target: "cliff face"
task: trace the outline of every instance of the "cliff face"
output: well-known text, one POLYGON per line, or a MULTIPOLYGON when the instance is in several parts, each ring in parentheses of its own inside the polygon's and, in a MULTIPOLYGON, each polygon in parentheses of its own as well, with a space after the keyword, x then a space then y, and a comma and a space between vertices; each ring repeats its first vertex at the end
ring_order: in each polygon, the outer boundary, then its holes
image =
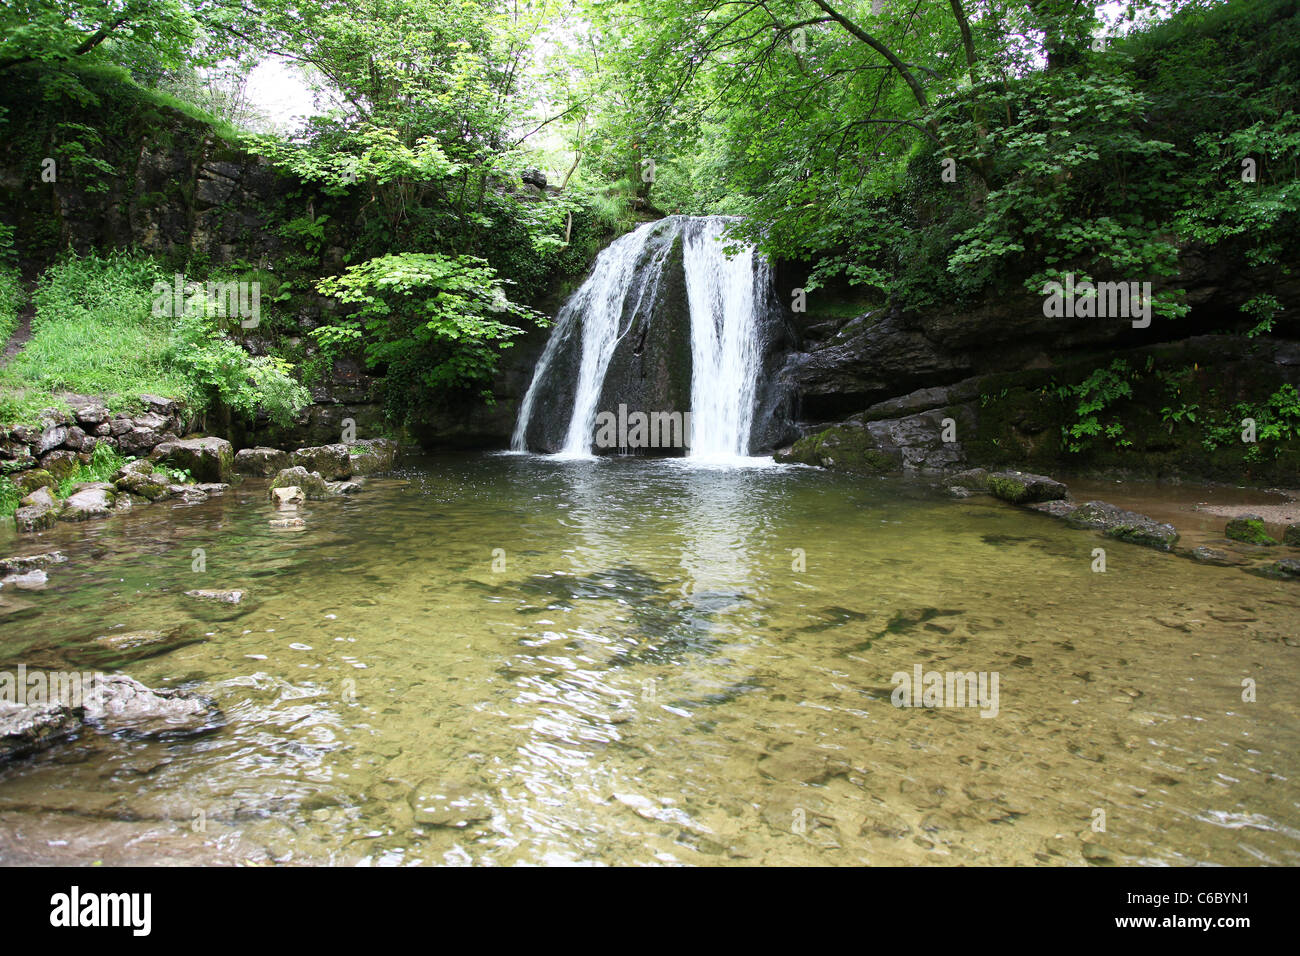
MULTIPOLYGON (((1300 384, 1300 327, 1293 309, 1268 336, 1246 337, 1240 305, 1259 291, 1257 277, 1248 282, 1231 255, 1188 249, 1172 285, 1185 290, 1190 313, 1177 321, 1155 317, 1147 328, 1135 328, 1127 318, 1047 318, 1042 297, 1023 292, 993 297, 963 309, 911 312, 891 307, 829 323, 815 312, 799 316, 803 345, 789 355, 779 375, 797 395, 802 438, 779 456, 787 460, 867 471, 939 470, 977 465, 1020 465, 1043 469, 1128 471, 1146 475, 1184 475, 1225 480, 1295 482, 1300 443, 1289 437, 1264 449, 1215 441, 1203 428, 1215 414, 1220 432, 1255 407, 1267 413, 1270 398, 1285 386, 1300 384), (1078 422, 1083 393, 1066 391, 1118 359, 1134 372, 1127 383, 1132 393, 1102 411, 1102 425, 1119 422, 1123 436, 1075 442, 1086 447, 1072 451, 1062 431, 1078 422)), ((1282 302, 1300 302, 1300 277, 1277 271, 1269 286, 1282 302)))

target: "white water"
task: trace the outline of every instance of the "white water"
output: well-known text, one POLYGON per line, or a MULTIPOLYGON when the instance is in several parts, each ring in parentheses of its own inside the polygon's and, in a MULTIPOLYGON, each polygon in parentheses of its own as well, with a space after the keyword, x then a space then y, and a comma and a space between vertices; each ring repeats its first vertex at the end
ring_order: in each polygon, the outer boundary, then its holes
POLYGON ((761 263, 757 281, 752 247, 745 247, 729 260, 724 254, 722 240, 727 221, 709 217, 698 232, 688 232, 684 250, 686 283, 691 316, 692 352, 692 443, 689 457, 710 460, 729 460, 748 456, 758 372, 761 361, 758 321, 768 274, 766 263, 761 263))
POLYGON ((592 458, 593 432, 606 373, 619 343, 642 304, 653 304, 674 235, 684 231, 684 263, 692 336, 691 440, 687 459, 703 462, 759 463, 771 460, 747 458, 761 352, 757 326, 770 273, 765 261, 756 267, 752 248, 743 246, 731 260, 725 256, 721 240, 727 221, 713 217, 701 221, 698 228, 687 228, 694 220, 675 217, 666 222, 646 224, 613 242, 598 258, 590 276, 562 308, 520 409, 510 448, 518 453, 526 450, 526 432, 546 371, 578 327, 581 335, 581 356, 573 407, 563 447, 556 458, 592 458), (646 262, 641 262, 650 239, 658 231, 665 237, 646 262), (649 274, 638 277, 638 263, 649 274))

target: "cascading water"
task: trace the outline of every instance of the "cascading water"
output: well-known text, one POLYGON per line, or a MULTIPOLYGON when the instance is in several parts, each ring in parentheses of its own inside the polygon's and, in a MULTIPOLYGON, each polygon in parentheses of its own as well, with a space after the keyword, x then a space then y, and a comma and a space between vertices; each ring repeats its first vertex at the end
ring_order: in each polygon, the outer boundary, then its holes
POLYGON ((642 226, 614 242, 598 258, 590 276, 562 308, 520 408, 512 442, 515 452, 537 448, 573 457, 591 456, 600 413, 612 415, 621 407, 649 413, 689 411, 688 457, 724 461, 749 455, 760 377, 771 323, 763 322, 770 296, 771 270, 751 247, 740 245, 731 259, 725 255, 723 238, 729 224, 723 217, 672 217, 642 226))

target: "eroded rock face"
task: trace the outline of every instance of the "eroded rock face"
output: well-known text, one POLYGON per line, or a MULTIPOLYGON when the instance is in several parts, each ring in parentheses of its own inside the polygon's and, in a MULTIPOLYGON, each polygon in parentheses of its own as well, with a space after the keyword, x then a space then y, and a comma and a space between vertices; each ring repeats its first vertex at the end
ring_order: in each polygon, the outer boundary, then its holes
POLYGON ((234 452, 231 443, 221 438, 206 437, 202 438, 163 442, 155 448, 150 456, 155 461, 161 461, 173 468, 187 470, 195 482, 215 482, 228 483, 233 477, 234 452))
POLYGON ((234 469, 237 473, 259 477, 272 477, 291 465, 290 457, 287 452, 274 448, 259 446, 257 447, 241 449, 235 456, 234 469))
POLYGON ((320 446, 299 448, 291 456, 292 465, 299 466, 316 473, 326 480, 342 480, 351 477, 352 471, 351 458, 347 445, 339 443, 320 446))

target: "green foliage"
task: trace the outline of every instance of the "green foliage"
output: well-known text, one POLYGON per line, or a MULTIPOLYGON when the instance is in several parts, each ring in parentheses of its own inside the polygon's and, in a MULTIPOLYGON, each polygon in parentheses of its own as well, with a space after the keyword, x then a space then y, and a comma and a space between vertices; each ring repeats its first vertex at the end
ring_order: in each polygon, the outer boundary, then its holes
MULTIPOLYGON (((312 331, 327 352, 361 344, 370 366, 387 370, 390 376, 436 391, 487 382, 495 368, 497 350, 505 348, 522 329, 503 320, 509 318, 543 321, 541 315, 510 301, 494 269, 483 260, 466 256, 450 257, 437 254, 405 253, 378 257, 348 268, 341 276, 323 278, 318 284, 318 290, 357 307, 353 317, 312 331)), ((411 400, 407 399, 389 405, 395 412, 411 400)))
POLYGON ((169 310, 155 309, 154 283, 170 286, 170 279, 155 260, 119 253, 70 257, 47 270, 40 279, 34 296, 33 338, 0 373, 0 387, 6 398, 0 417, 10 421, 33 421, 40 409, 60 404, 54 395, 62 391, 105 396, 111 408, 130 407, 141 392, 181 398, 194 408, 218 401, 249 417, 261 406, 277 421, 286 422, 310 399, 306 391, 289 377, 287 364, 273 357, 254 357, 218 329, 218 319, 206 309, 173 318, 169 310))
POLYGON ((91 453, 91 461, 80 463, 75 470, 61 481, 57 492, 58 497, 65 498, 71 494, 75 485, 81 482, 111 482, 120 468, 132 459, 121 455, 112 447, 103 443, 99 443, 91 453))
POLYGON ((1208 452, 1223 446, 1231 446, 1241 443, 1249 420, 1254 422, 1255 442, 1247 449, 1246 460, 1254 462, 1275 459, 1282 443, 1300 438, 1300 393, 1294 385, 1284 384, 1262 402, 1240 402, 1233 405, 1230 410, 1216 414, 1206 422, 1202 444, 1208 452))
POLYGON ((1115 359, 1106 367, 1096 369, 1079 383, 1058 386, 1054 390, 1057 398, 1074 405, 1074 421, 1062 427, 1062 447, 1075 454, 1087 450, 1095 439, 1104 439, 1117 448, 1129 447, 1133 442, 1125 435, 1125 428, 1113 405, 1133 396, 1132 381, 1137 375, 1123 359, 1115 359))
POLYGON ((0 264, 0 351, 18 326, 19 314, 25 300, 25 296, 18 270, 0 264))

